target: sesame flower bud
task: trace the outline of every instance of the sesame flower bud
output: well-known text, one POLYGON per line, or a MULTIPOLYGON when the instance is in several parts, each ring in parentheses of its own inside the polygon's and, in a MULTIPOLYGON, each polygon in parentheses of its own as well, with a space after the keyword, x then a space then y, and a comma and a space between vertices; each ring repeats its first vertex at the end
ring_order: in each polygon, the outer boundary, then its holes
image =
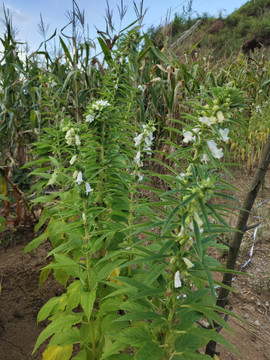
POLYGON ((184 257, 183 260, 185 263, 188 269, 192 268, 193 266, 194 268, 194 265, 188 258, 184 257))
POLYGON ((216 115, 219 123, 223 123, 225 119, 224 115, 222 111, 217 111, 216 115))
POLYGON ((78 146, 82 145, 81 144, 80 140, 78 135, 76 133, 75 138, 75 144, 78 146))
POLYGON ((180 277, 180 273, 178 270, 175 274, 174 279, 174 284, 175 288, 179 288, 183 285, 182 284, 180 277))
POLYGON ((77 158, 77 155, 76 155, 72 156, 72 157, 70 161, 70 165, 73 165, 75 162, 77 158))
POLYGON ((202 158, 202 162, 203 160, 205 164, 209 162, 209 156, 208 158, 207 154, 203 154, 202 158))

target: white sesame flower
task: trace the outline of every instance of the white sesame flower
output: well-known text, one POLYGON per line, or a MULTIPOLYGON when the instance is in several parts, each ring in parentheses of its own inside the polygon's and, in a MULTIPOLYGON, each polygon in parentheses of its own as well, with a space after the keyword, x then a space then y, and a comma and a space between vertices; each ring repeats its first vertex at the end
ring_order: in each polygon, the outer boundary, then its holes
POLYGON ((178 237, 182 236, 184 234, 185 230, 183 226, 181 226, 181 229, 179 233, 178 232, 178 237))
POLYGON ((145 140, 145 147, 143 149, 145 152, 146 150, 148 154, 151 154, 150 150, 151 152, 151 149, 152 141, 150 137, 146 137, 145 140))
POLYGON ((66 133, 65 138, 68 145, 71 145, 72 143, 72 132, 70 128, 66 133))
POLYGON ((182 286, 182 283, 180 277, 180 273, 178 270, 175 274, 174 279, 174 284, 175 288, 178 288, 182 286))
POLYGON ((139 181, 142 181, 143 179, 143 177, 141 173, 139 171, 138 176, 139 181))
POLYGON ((219 123, 223 123, 225 119, 224 114, 223 115, 222 111, 217 111, 216 115, 219 123))
POLYGON ((209 162, 209 156, 208 158, 207 154, 203 154, 202 158, 202 162, 203 160, 205 164, 209 162))
MULTIPOLYGON (((194 212, 194 219, 196 222, 199 228, 200 234, 204 233, 203 232, 203 228, 201 227, 203 224, 203 222, 197 212, 194 212)), ((189 225, 191 230, 194 232, 194 224, 193 219, 189 225)))
POLYGON ((211 153, 214 158, 221 159, 223 156, 223 150, 221 148, 217 148, 217 145, 214 140, 211 140, 207 141, 207 144, 211 153))
POLYGON ((66 137, 66 141, 68 145, 71 145, 72 143, 72 139, 73 141, 72 137, 66 137))
POLYGON ((75 144, 78 146, 82 145, 81 144, 80 140, 78 135, 76 133, 75 138, 75 144))
POLYGON ((85 213, 82 213, 82 220, 85 221, 86 221, 86 217, 85 213))
POLYGON ((71 158, 70 163, 70 165, 73 165, 75 162, 77 158, 77 155, 75 155, 71 158))
POLYGON ((194 141, 196 139, 192 132, 188 131, 184 131, 183 134, 184 137, 183 142, 186 143, 191 142, 189 141, 194 141))
POLYGON ((143 137, 143 134, 140 134, 134 138, 136 148, 138 146, 139 146, 143 137))
POLYGON ((138 151, 135 158, 134 159, 135 164, 140 165, 138 166, 143 166, 143 163, 140 161, 141 153, 142 152, 138 151))
POLYGON ((144 92, 144 87, 142 85, 138 85, 137 89, 138 87, 138 91, 139 90, 143 92, 144 92))
POLYGON ((194 265, 188 258, 184 257, 183 260, 185 263, 188 269, 192 268, 193 266, 194 268, 194 265))
POLYGON ((79 185, 81 185, 83 181, 82 174, 82 172, 80 171, 77 176, 77 179, 74 181, 79 185))
POLYGON ((186 175, 185 173, 179 173, 181 174, 176 177, 180 180, 184 180, 184 179, 186 175))
POLYGON ((194 212, 194 218, 200 228, 203 224, 203 222, 197 212, 194 212))
POLYGON ((73 178, 76 179, 78 175, 78 171, 75 171, 73 174, 73 178))
POLYGON ((199 120, 201 123, 202 124, 206 124, 204 125, 211 126, 213 123, 213 119, 212 119, 209 117, 200 117, 199 120))
POLYGON ((86 195, 88 195, 88 193, 93 191, 93 190, 88 182, 85 183, 86 191, 86 195))
POLYGON ((86 116, 85 122, 93 123, 92 122, 94 121, 95 117, 93 115, 89 114, 86 116))
POLYGON ((191 130, 194 132, 200 134, 200 128, 198 127, 196 127, 191 130))
POLYGON ((92 108, 96 109, 97 110, 101 109, 103 107, 110 106, 110 103, 108 101, 104 100, 99 100, 94 103, 96 104, 93 104, 92 108))
POLYGON ((230 138, 228 137, 229 129, 225 128, 226 129, 219 129, 220 135, 221 135, 221 139, 225 142, 229 140, 230 138))

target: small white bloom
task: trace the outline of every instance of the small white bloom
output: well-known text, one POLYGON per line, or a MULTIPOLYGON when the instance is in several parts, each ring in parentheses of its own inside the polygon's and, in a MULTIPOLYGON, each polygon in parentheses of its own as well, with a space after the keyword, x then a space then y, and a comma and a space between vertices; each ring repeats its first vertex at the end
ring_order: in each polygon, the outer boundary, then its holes
POLYGON ((140 165, 138 166, 143 166, 143 163, 140 161, 141 153, 142 152, 138 151, 135 158, 134 159, 135 164, 140 165))
POLYGON ((184 257, 183 260, 185 263, 188 269, 192 268, 193 266, 194 268, 194 265, 188 258, 184 257))
POLYGON ((180 180, 184 180, 184 179, 186 175, 185 173, 179 173, 181 174, 176 177, 180 180))
POLYGON ((224 114, 223 115, 222 111, 217 111, 216 115, 219 123, 223 123, 225 119, 224 114))
POLYGON ((142 85, 138 85, 138 90, 142 91, 143 93, 144 91, 144 87, 142 85))
POLYGON ((182 236, 184 234, 185 230, 183 226, 181 226, 181 229, 179 233, 178 232, 178 237, 182 236))
POLYGON ((194 141, 196 139, 192 132, 188 131, 184 131, 183 134, 184 137, 183 142, 186 143, 191 142, 189 141, 194 141))
POLYGON ((151 154, 150 150, 151 152, 151 149, 152 141, 150 137, 146 137, 145 140, 145 147, 143 149, 145 152, 146 150, 148 154, 151 154))
POLYGON ((95 101, 97 102, 93 105, 95 105, 95 109, 97 109, 97 110, 102 107, 110 106, 110 103, 108 101, 104 100, 98 100, 100 101, 95 101))
POLYGON ((118 85, 116 83, 114 87, 117 91, 118 88, 118 85))
POLYGON ((77 155, 75 155, 71 158, 70 163, 70 165, 73 165, 75 162, 77 158, 77 155))
POLYGON ((196 127, 192 129, 193 131, 194 132, 200 134, 200 128, 196 127))
POLYGON ((197 212, 194 212, 194 218, 200 228, 203 224, 203 222, 197 212))
MULTIPOLYGON (((194 224, 193 219, 189 225, 192 232, 196 231, 194 229, 194 224)), ((199 231, 201 235, 202 234, 204 230, 203 229, 202 227, 199 227, 199 231)))
POLYGON ((209 156, 208 158, 207 154, 203 154, 202 158, 202 162, 203 160, 205 164, 209 162, 209 156))
POLYGON ((139 171, 138 175, 139 181, 142 181, 143 179, 143 177, 141 173, 139 171))
POLYGON ((93 123, 92 122, 94 121, 95 117, 93 115, 89 114, 86 116, 85 122, 93 123))
POLYGON ((207 141, 208 146, 211 153, 214 158, 221 159, 223 156, 223 150, 221 148, 217 148, 217 145, 214 140, 211 140, 207 141))
POLYGON ((178 288, 182 286, 182 283, 180 277, 180 273, 178 270, 175 274, 174 279, 174 284, 175 288, 178 288))
POLYGON ((145 143, 147 147, 151 147, 152 143, 152 139, 150 137, 146 137, 145 139, 145 143))
MULTIPOLYGON (((196 222, 199 228, 200 234, 204 233, 203 232, 203 228, 201 227, 203 224, 203 222, 197 212, 194 212, 194 219, 196 222)), ((189 225, 191 230, 194 232, 194 224, 193 219, 189 225)))
POLYGON ((78 135, 76 133, 75 138, 75 144, 78 146, 82 145, 81 144, 80 140, 78 135))
POLYGON ((71 145, 72 143, 72 137, 68 137, 67 139, 66 137, 66 141, 68 145, 71 145))
MULTIPOLYGON (((200 117, 199 120, 201 123, 202 124, 206 124, 204 125, 210 126, 214 123, 216 123, 212 121, 214 120, 212 119, 209 117, 200 117)), ((214 118, 215 121, 216 119, 214 118)))
POLYGON ((226 129, 219 129, 220 135, 221 135, 221 139, 225 142, 229 140, 230 138, 228 137, 229 129, 225 128, 226 129))
POLYGON ((138 146, 139 146, 143 137, 143 134, 140 134, 134 138, 136 148, 138 146))
POLYGON ((78 171, 75 171, 73 174, 73 178, 76 179, 78 175, 78 171))
POLYGON ((256 106, 256 113, 262 112, 261 111, 261 107, 260 106, 256 106))
POLYGON ((93 190, 88 182, 85 183, 86 191, 86 195, 88 195, 88 193, 93 191, 93 190))
POLYGON ((150 131, 148 136, 151 141, 155 140, 154 139, 153 132, 150 131))
POLYGON ((82 174, 82 172, 80 171, 77 176, 77 179, 74 181, 79 185, 81 185, 83 181, 82 174))
POLYGON ((85 213, 82 213, 82 217, 83 221, 86 221, 86 217, 85 213))

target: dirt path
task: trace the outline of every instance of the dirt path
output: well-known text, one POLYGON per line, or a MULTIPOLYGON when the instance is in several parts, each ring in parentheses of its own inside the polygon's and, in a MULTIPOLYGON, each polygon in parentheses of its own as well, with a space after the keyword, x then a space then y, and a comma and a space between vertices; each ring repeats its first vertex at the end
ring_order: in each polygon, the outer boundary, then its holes
POLYGON ((60 295, 62 289, 61 285, 57 284, 53 279, 49 279, 39 289, 39 270, 43 267, 48 248, 48 244, 39 249, 36 253, 26 254, 22 255, 23 245, 20 245, 5 251, 0 250, 0 278, 2 285, 2 292, 0 296, 0 360, 13 360, 42 359, 42 354, 44 347, 40 349, 33 355, 31 355, 34 345, 38 335, 43 328, 42 325, 37 326, 36 317, 39 310, 48 299, 54 296, 60 295))

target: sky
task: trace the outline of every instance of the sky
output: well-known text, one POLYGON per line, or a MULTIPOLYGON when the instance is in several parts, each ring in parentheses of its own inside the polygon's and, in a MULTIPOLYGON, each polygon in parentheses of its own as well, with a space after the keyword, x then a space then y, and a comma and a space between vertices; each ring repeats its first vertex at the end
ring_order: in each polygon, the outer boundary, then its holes
MULTIPOLYGON (((37 29, 37 25, 40 21, 40 14, 41 12, 45 24, 49 24, 48 37, 52 35, 57 27, 57 34, 60 35, 60 31, 68 22, 66 13, 72 10, 72 0, 8 0, 0 1, 0 19, 3 19, 3 5, 11 11, 13 23, 19 31, 17 39, 23 42, 27 40, 31 51, 36 50, 43 39, 37 29)), ((169 12, 171 21, 176 13, 182 15, 183 7, 188 5, 189 0, 144 0, 144 6, 149 8, 146 14, 143 22, 145 31, 152 25, 157 26, 165 23, 166 17, 169 12)), ((90 38, 94 39, 97 35, 95 26, 100 30, 105 30, 105 23, 104 19, 106 4, 106 0, 77 0, 77 4, 81 10, 85 9, 85 20, 89 27, 90 38)), ((206 12, 210 15, 218 16, 221 11, 222 16, 226 16, 247 2, 247 0, 217 0, 193 0, 192 9, 194 13, 201 15, 206 12)), ((128 25, 136 19, 133 7, 133 0, 124 0, 124 4, 128 6, 128 10, 121 27, 128 25)), ((118 15, 117 5, 120 5, 121 0, 108 0, 110 7, 113 12, 113 20, 116 30, 118 30, 120 21, 118 15)), ((5 27, 0 22, 1 38, 5 27)), ((70 29, 66 27, 66 34, 70 34, 70 29)), ((139 0, 135 0, 139 4, 139 0)))

